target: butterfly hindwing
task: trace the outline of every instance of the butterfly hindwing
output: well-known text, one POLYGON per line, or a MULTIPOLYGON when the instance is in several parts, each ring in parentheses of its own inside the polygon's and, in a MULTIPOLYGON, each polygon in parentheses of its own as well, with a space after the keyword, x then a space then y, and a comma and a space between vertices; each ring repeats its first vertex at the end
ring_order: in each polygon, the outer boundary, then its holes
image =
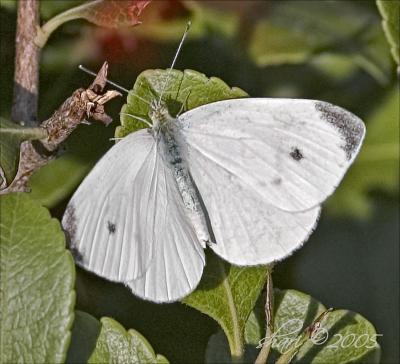
POLYGON ((265 264, 284 258, 300 247, 312 232, 319 215, 320 205, 335 189, 360 148, 365 131, 362 121, 347 111, 326 103, 309 100, 271 99, 235 99, 208 104, 189 111, 178 118, 182 148, 185 152, 185 159, 207 212, 215 241, 211 248, 229 262, 239 265, 265 264))
POLYGON ((191 161, 191 172, 206 208, 215 240, 210 246, 215 252, 230 263, 243 266, 266 264, 282 259, 291 254, 303 244, 312 232, 319 216, 319 206, 307 211, 295 213, 284 211, 266 202, 253 190, 242 186, 238 177, 231 174, 222 168, 210 168, 207 158, 201 154, 197 154, 191 161))
POLYGON ((157 182, 155 186, 156 190, 158 218, 153 227, 155 231, 154 240, 155 248, 151 264, 143 276, 126 283, 135 295, 156 302, 168 302, 175 301, 187 295, 194 290, 200 280, 205 263, 204 251, 187 214, 172 171, 161 154, 163 149, 160 147, 154 171, 154 177, 157 182))

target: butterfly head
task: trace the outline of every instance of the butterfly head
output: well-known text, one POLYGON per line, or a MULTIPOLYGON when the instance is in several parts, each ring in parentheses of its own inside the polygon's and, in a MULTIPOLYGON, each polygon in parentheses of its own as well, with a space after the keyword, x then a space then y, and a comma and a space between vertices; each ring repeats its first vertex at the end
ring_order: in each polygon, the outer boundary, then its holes
POLYGON ((152 122, 153 126, 153 129, 157 134, 159 130, 167 125, 169 121, 173 120, 168 110, 168 108, 166 104, 161 100, 153 100, 150 105, 150 109, 149 116, 152 122))

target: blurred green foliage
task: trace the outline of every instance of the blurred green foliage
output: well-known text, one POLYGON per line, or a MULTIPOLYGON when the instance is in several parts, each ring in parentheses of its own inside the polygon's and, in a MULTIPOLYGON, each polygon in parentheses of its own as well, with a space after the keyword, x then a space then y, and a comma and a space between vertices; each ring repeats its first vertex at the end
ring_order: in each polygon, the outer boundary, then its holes
POLYGON ((398 88, 394 87, 382 100, 380 105, 372 112, 367 121, 368 125, 367 135, 362 149, 359 156, 342 183, 335 193, 334 197, 329 202, 328 207, 339 215, 340 214, 359 216, 365 216, 373 212, 372 201, 368 192, 374 189, 378 190, 384 187, 386 191, 396 194, 399 184, 399 100, 400 96, 398 88))
POLYGON ((377 0, 377 5, 380 12, 382 16, 382 25, 389 43, 391 45, 391 49, 393 57, 398 64, 400 64, 399 46, 400 40, 399 41, 400 26, 399 22, 400 12, 400 1, 393 1, 377 0))
MULTIPOLYGON (((210 76, 216 76, 231 86, 238 86, 254 97, 298 97, 324 100, 345 107, 362 118, 367 123, 367 136, 359 157, 336 192, 329 200, 317 230, 303 249, 277 266, 274 276, 275 287, 303 289, 331 306, 343 307, 359 312, 370 320, 383 337, 378 340, 382 348, 382 363, 393 363, 399 361, 399 315, 398 215, 399 151, 399 97, 395 66, 386 37, 396 50, 396 29, 388 24, 398 24, 398 10, 394 15, 386 0, 379 1, 385 30, 375 1, 309 1, 242 2, 154 1, 143 14, 143 25, 136 28, 119 30, 104 30, 80 21, 66 23, 53 34, 43 51, 40 84, 39 118, 44 121, 75 89, 89 85, 92 79, 77 70, 79 62, 97 70, 105 59, 110 63, 109 78, 130 89, 137 76, 146 69, 165 68, 170 65, 179 38, 188 19, 193 21, 191 33, 177 62, 177 69, 190 68, 210 76)), ((100 327, 96 318, 113 317, 127 329, 134 328, 147 338, 156 352, 160 352, 173 363, 202 362, 205 356, 212 354, 210 337, 215 334, 222 343, 225 339, 212 319, 185 305, 180 304, 156 305, 136 299, 124 286, 111 283, 78 269, 76 286, 77 308, 90 313, 95 337, 90 344, 95 345, 100 327)), ((87 172, 112 144, 108 139, 114 135, 113 127, 105 128, 99 125, 82 125, 66 142, 64 155, 36 173, 30 182, 33 198, 51 209, 53 216, 60 218, 67 200, 87 172)), ((0 117, 9 118, 12 103, 14 42, 16 14, 15 2, 2 1, 0 10, 1 44, 0 117)), ((82 1, 43 1, 41 5, 42 20, 46 19, 82 1)), ((108 113, 118 120, 118 113, 124 101, 115 99, 108 107, 108 113)), ((89 314, 77 314, 76 325, 82 316, 89 314)))
POLYGON ((391 70, 390 54, 384 44, 382 30, 376 26, 370 26, 379 19, 379 14, 360 7, 354 2, 350 1, 340 3, 333 1, 311 1, 289 1, 273 2, 270 10, 271 14, 268 18, 263 19, 256 24, 250 43, 250 54, 257 64, 261 66, 276 65, 291 63, 304 63, 323 54, 340 55, 349 62, 358 65, 382 83, 387 83, 391 70))

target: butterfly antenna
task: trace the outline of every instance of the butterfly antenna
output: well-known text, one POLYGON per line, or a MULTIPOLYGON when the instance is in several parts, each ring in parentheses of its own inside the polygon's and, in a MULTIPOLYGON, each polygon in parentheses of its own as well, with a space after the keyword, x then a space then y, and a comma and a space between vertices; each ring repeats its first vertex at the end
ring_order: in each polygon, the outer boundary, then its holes
POLYGON ((147 120, 141 117, 131 114, 123 112, 118 113, 121 115, 125 115, 131 117, 140 121, 146 124, 151 128, 154 126, 147 120))
MULTIPOLYGON (((106 79, 106 82, 116 88, 128 94, 131 92, 127 89, 112 81, 108 79, 106 79)), ((92 71, 81 65, 79 65, 78 68, 83 71, 91 75, 96 77, 97 75, 96 73, 92 71)), ((135 94, 131 93, 131 95, 132 95, 148 105, 150 105, 150 103, 146 100, 135 94)))
POLYGON ((186 37, 187 37, 191 24, 191 23, 192 22, 188 21, 184 32, 181 40, 178 47, 170 67, 167 74, 159 99, 159 102, 161 102, 162 98, 169 80, 171 73, 175 65, 176 61, 181 49, 186 37))

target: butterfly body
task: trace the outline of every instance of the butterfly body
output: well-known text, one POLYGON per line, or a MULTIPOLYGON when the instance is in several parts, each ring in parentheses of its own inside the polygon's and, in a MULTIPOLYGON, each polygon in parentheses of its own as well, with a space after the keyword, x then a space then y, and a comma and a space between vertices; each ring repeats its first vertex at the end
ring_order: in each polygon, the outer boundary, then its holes
POLYGON ((185 212, 191 221, 195 231, 203 248, 210 242, 209 234, 206 222, 205 214, 199 200, 199 196, 189 172, 188 166, 181 151, 185 149, 185 143, 180 133, 178 125, 178 120, 170 115, 166 106, 161 102, 151 104, 151 111, 149 116, 153 122, 153 127, 149 131, 154 137, 157 144, 157 151, 160 155, 160 157, 166 165, 171 170, 185 208, 185 212))

